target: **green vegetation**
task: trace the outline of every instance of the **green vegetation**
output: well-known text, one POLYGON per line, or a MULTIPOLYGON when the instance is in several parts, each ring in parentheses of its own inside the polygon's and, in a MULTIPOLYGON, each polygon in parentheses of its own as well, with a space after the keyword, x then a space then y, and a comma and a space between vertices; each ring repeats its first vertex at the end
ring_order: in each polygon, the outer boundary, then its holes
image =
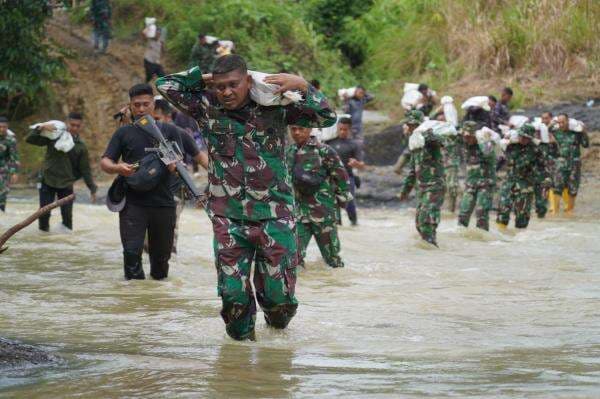
POLYGON ((19 117, 30 113, 34 104, 48 88, 48 83, 60 73, 62 63, 50 54, 49 47, 44 41, 44 22, 50 14, 46 0, 5 0, 0 7, 0 37, 2 41, 0 48, 0 114, 4 114, 11 118, 19 117))

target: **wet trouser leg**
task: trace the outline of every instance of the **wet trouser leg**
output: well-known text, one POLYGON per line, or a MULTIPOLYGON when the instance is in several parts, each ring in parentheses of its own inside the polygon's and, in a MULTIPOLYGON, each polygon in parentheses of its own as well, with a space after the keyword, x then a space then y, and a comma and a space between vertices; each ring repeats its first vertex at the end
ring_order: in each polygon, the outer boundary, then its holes
POLYGON ((252 261, 255 259, 254 285, 256 289, 256 300, 264 311, 266 321, 270 326, 284 329, 295 314, 298 303, 294 295, 296 278, 297 252, 297 239, 295 233, 295 223, 292 218, 247 222, 214 215, 213 222, 215 259, 218 276, 218 292, 223 304, 221 315, 225 321, 227 334, 237 340, 254 339, 254 331, 256 310, 255 299, 249 279, 252 261))
POLYGON ((153 207, 145 209, 148 214, 148 244, 150 264, 150 274, 153 279, 160 280, 168 277, 169 265, 169 261, 173 244, 173 240, 176 217, 176 210, 172 207, 153 207))
POLYGON ((536 183, 534 186, 535 205, 536 213, 539 218, 544 218, 548 210, 548 200, 545 194, 544 189, 541 183, 536 183))
POLYGON ((514 202, 513 206, 515 214, 515 227, 521 229, 527 227, 530 219, 531 209, 532 204, 534 195, 532 191, 522 191, 514 194, 514 202))
POLYGON ((492 207, 492 200, 493 192, 492 188, 480 188, 477 193, 477 198, 475 212, 477 220, 477 227, 484 230, 489 231, 489 213, 492 207))
POLYGON ((145 235, 148 227, 148 216, 143 207, 127 203, 125 207, 119 214, 119 223, 121 240, 123 248, 124 262, 124 275, 126 280, 135 279, 144 279, 145 275, 142 266, 142 254, 145 235))
POLYGON ((448 210, 455 213, 456 204, 458 193, 458 166, 451 166, 446 169, 446 184, 448 203, 448 210))
POLYGON ((416 215, 416 227, 419 233, 424 240, 437 246, 436 234, 436 230, 440 220, 440 211, 444 198, 444 188, 439 190, 427 191, 418 194, 418 203, 416 215))
POLYGON ((331 267, 344 267, 344 264, 339 254, 340 252, 340 243, 337 231, 337 226, 334 220, 328 220, 320 223, 311 223, 311 229, 321 253, 322 256, 327 264, 331 267))
POLYGON ((477 190, 474 188, 466 187, 461 200, 459 207, 458 223, 464 227, 468 227, 470 219, 472 213, 475 208, 477 197, 477 190))
POLYGON ((6 208, 7 196, 8 192, 4 192, 0 193, 0 209, 3 213, 4 212, 6 208))
POLYGON ((357 213, 355 196, 355 192, 356 188, 355 183, 354 176, 351 175, 349 181, 350 179, 350 191, 353 197, 354 198, 350 201, 349 201, 346 207, 346 210, 349 218, 353 225, 357 223, 357 213))
POLYGON ((174 232, 172 249, 171 252, 173 253, 177 253, 178 232, 179 230, 179 222, 181 214, 182 213, 185 206, 185 200, 183 199, 183 195, 181 195, 181 198, 176 196, 175 198, 176 202, 176 216, 174 232))
MULTIPOLYGON (((53 202, 55 198, 56 194, 55 189, 49 186, 42 182, 39 191, 39 207, 41 208, 53 202)), ((51 212, 48 212, 38 218, 38 225, 40 230, 48 232, 49 230, 49 223, 51 212)))
POLYGON ((497 217, 496 222, 505 226, 509 224, 510 218, 510 214, 512 210, 513 206, 513 198, 512 187, 508 181, 503 186, 500 192, 500 196, 497 213, 497 217))
MULTIPOLYGON (((60 207, 61 214, 62 220, 62 224, 66 227, 71 230, 73 229, 73 219, 72 215, 73 211, 73 202, 70 202, 60 207)), ((73 193, 73 186, 68 186, 70 187, 60 189, 56 189, 58 199, 61 199, 70 195, 73 193)))
POLYGON ((304 261, 306 254, 306 250, 311 238, 312 238, 312 234, 311 223, 307 222, 297 222, 297 229, 298 243, 299 247, 298 249, 299 257, 298 261, 300 265, 304 266, 304 261))

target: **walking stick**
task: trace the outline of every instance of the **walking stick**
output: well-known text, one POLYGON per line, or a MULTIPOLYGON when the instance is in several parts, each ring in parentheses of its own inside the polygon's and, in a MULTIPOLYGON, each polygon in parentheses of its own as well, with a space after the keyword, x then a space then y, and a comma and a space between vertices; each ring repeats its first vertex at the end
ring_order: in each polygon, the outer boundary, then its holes
POLYGON ((5 233, 0 236, 0 254, 6 251, 9 247, 3 247, 7 240, 11 238, 15 234, 32 223, 40 217, 45 214, 49 212, 53 209, 64 205, 75 200, 75 194, 70 194, 69 196, 65 197, 43 207, 38 209, 38 210, 23 221, 15 225, 8 229, 5 233))

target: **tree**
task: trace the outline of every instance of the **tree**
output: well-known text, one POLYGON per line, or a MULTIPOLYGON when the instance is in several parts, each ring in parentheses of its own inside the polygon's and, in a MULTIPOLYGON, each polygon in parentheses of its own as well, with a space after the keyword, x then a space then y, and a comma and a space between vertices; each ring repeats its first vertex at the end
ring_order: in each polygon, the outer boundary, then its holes
POLYGON ((62 63, 50 54, 49 47, 44 40, 44 22, 52 13, 47 1, 43 0, 0 0, 0 37, 2 41, 0 48, 0 113, 13 117, 28 113, 41 93, 45 91, 49 82, 56 76, 62 67, 62 63))

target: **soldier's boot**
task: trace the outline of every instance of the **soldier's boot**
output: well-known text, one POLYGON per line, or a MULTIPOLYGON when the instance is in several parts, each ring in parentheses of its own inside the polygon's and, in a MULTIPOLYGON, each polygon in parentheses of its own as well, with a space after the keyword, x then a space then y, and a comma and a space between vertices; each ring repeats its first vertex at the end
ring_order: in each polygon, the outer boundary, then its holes
POLYGON ((0 211, 5 212, 5 204, 0 204, 0 211))
POLYGON ((568 190, 567 192, 567 198, 565 208, 565 214, 570 215, 572 215, 574 211, 575 205, 576 196, 573 196, 568 193, 568 190))
POLYGON ((550 215, 555 216, 557 216, 559 212, 560 206, 560 196, 556 194, 553 190, 550 190, 548 194, 549 204, 550 204, 549 211, 550 215))
POLYGON ((507 229, 507 224, 502 223, 497 221, 496 224, 499 231, 506 231, 507 229))
POLYGON ((285 329, 289 323, 296 313, 298 305, 296 304, 287 304, 283 303, 285 304, 280 304, 269 310, 263 309, 265 320, 268 326, 278 329, 285 329))
POLYGON ((124 275, 126 280, 136 279, 141 280, 145 279, 145 275, 144 271, 142 267, 142 260, 141 256, 135 253, 124 251, 124 275))

